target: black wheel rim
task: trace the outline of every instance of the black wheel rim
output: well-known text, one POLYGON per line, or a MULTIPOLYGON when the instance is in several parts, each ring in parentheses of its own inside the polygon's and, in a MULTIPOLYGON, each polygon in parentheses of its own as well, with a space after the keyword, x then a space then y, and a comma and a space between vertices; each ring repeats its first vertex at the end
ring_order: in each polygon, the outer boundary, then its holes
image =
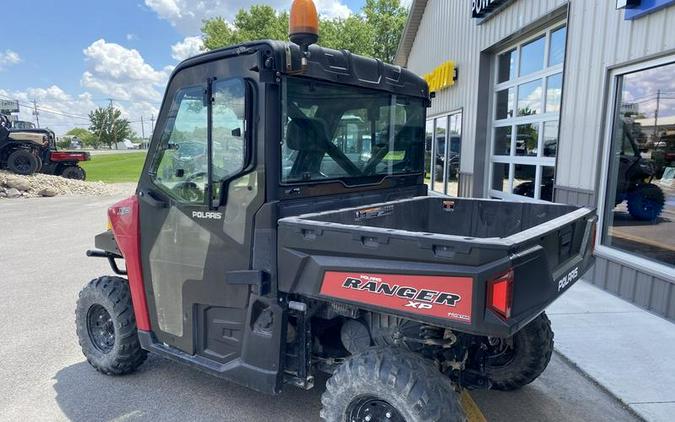
POLYGON ((104 353, 107 353, 111 351, 114 345, 115 337, 114 325, 110 313, 102 306, 97 304, 89 308, 87 319, 87 328, 90 339, 95 348, 104 353))
POLYGON ((494 344, 488 346, 488 351, 487 362, 488 366, 495 368, 508 366, 511 363, 515 356, 515 341, 512 339, 508 339, 494 338, 494 344))
POLYGON ((31 164, 29 159, 24 156, 20 156, 15 158, 14 163, 15 167, 21 172, 29 172, 31 168, 31 164))
POLYGON ((347 422, 405 422, 405 420, 398 410, 386 401, 373 396, 363 396, 353 400, 346 412, 347 422))

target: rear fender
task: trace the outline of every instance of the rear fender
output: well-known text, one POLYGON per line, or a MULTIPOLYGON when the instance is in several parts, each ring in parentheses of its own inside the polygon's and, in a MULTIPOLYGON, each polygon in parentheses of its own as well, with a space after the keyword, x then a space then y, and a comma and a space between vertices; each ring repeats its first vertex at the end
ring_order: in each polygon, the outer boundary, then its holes
POLYGON ((150 331, 151 329, 146 297, 143 281, 140 251, 139 208, 138 197, 134 195, 115 204, 109 208, 108 213, 112 228, 118 247, 124 258, 127 272, 137 326, 141 330, 150 331))

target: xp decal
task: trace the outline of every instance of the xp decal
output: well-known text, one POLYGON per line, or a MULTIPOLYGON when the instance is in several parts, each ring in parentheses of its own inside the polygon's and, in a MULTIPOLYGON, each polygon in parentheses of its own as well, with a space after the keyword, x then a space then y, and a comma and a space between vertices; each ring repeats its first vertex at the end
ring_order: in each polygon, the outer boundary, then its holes
POLYGON ((423 315, 440 318, 451 319, 471 323, 472 278, 464 277, 388 274, 370 274, 327 271, 324 275, 321 291, 322 295, 423 315))

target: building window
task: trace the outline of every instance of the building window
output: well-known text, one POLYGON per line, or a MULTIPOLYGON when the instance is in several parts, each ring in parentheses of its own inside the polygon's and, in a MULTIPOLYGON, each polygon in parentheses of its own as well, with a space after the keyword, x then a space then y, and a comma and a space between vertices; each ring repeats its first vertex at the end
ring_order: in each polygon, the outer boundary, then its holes
POLYGON ((561 101, 566 35, 566 27, 559 24, 506 49, 496 55, 496 70, 492 127, 492 142, 490 158, 490 196, 497 198, 520 199, 526 197, 538 200, 552 201, 556 158, 558 147, 558 132, 561 101))
POLYGON ((672 269, 675 265, 675 57, 661 61, 615 73, 615 99, 608 152, 606 191, 604 198, 604 214, 602 232, 602 245, 664 264, 672 269))
POLYGON ((462 125, 462 111, 456 111, 451 114, 429 119, 426 123, 425 161, 426 175, 426 183, 432 191, 448 195, 459 196, 459 180, 461 149, 462 125))

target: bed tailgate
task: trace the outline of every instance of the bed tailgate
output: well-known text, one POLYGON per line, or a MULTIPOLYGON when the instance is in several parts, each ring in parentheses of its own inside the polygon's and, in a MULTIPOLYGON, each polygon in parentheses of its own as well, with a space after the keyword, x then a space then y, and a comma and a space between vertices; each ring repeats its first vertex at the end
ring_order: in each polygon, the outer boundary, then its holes
POLYGON ((582 208, 504 239, 481 239, 423 233, 384 230, 308 220, 298 217, 283 219, 279 221, 279 290, 414 319, 482 335, 509 336, 535 317, 581 277, 591 264, 596 218, 593 210, 582 208), (501 298, 495 296, 494 283, 505 277, 510 277, 508 288, 503 293, 504 306, 493 303, 501 298))

